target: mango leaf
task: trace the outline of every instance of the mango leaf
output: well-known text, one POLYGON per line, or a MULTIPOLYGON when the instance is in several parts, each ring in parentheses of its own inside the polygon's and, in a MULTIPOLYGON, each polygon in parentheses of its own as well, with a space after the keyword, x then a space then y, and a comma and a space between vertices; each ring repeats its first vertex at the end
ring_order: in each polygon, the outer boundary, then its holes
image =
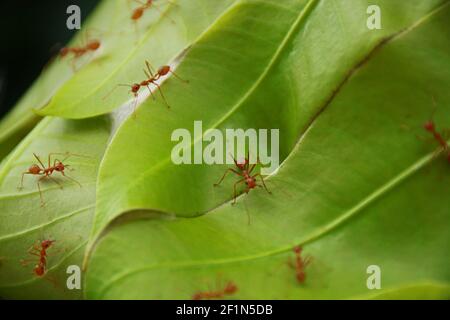
POLYGON ((115 3, 114 13, 117 13, 114 20, 114 27, 104 34, 113 39, 102 45, 101 59, 95 63, 91 63, 81 70, 57 92, 50 103, 36 112, 42 115, 54 115, 66 118, 76 119, 90 117, 110 112, 122 105, 128 100, 133 100, 133 96, 129 94, 129 89, 116 87, 120 84, 132 84, 146 79, 143 71, 146 59, 155 67, 171 63, 201 34, 213 24, 216 17, 230 5, 234 0, 209 1, 211 0, 163 1, 153 4, 159 8, 149 8, 142 18, 134 24, 130 18, 132 13, 132 8, 129 1, 116 0, 107 2, 115 3))
POLYGON ((405 297, 450 298, 448 243, 450 239, 450 185, 445 181, 450 173, 448 162, 436 155, 435 144, 419 140, 416 135, 432 113, 442 128, 449 126, 450 98, 447 87, 450 82, 449 1, 403 2, 380 1, 386 27, 380 32, 364 29, 366 1, 317 1, 255 2, 236 2, 190 51, 179 68, 179 73, 192 81, 187 87, 172 81, 164 87, 175 107, 169 112, 160 104, 140 106, 136 120, 129 119, 120 128, 107 152, 101 168, 93 239, 97 241, 90 255, 86 281, 88 298, 115 299, 191 298, 193 293, 232 281, 238 285, 238 293, 227 298, 247 299, 264 298, 324 298, 405 297), (212 185, 220 175, 219 170, 205 165, 176 167, 170 163, 170 132, 177 127, 187 127, 195 119, 203 119, 206 128, 248 127, 257 128, 280 127, 284 160, 279 172, 266 180, 273 195, 258 190, 239 198, 236 206, 226 203, 200 217, 192 217, 223 202, 233 180, 220 191, 214 191, 212 185), (306 282, 300 285, 288 263, 294 245, 302 245, 313 260, 306 270, 306 282), (375 296, 366 284, 371 264, 381 269, 382 289, 375 296), (178 219, 142 219, 140 209, 178 214, 178 219), (104 229, 106 225, 126 211, 130 213, 104 229), (230 38, 229 29, 240 35, 230 38), (250 214, 251 220, 247 225, 246 213, 250 214), (104 236, 95 239, 101 230, 104 236), (433 96, 438 107, 433 108, 433 96))
MULTIPOLYGON (((19 145, 3 164, 0 170, 0 250, 0 296, 10 298, 45 299, 58 298, 73 299, 82 297, 82 291, 78 290, 69 291, 66 286, 66 268, 71 265, 81 266, 83 256, 91 226, 95 207, 95 185, 98 167, 110 133, 110 121, 106 118, 97 118, 81 121, 69 121, 53 118, 45 118, 35 128, 19 145), (47 155, 52 152, 71 153, 88 156, 84 157, 73 156, 63 163, 70 165, 65 173, 78 181, 82 187, 56 173, 52 176, 64 187, 61 191, 55 182, 48 179, 42 181, 41 186, 45 207, 40 206, 40 196, 37 186, 37 177, 25 175, 23 190, 18 190, 22 174, 34 163, 38 163, 32 153, 38 154, 47 166, 47 155), (21 260, 36 258, 26 252, 37 241, 45 239, 57 240, 49 250, 48 272, 42 279, 33 274, 34 263, 22 267, 21 260)), ((60 154, 51 159, 61 158, 60 154)))
MULTIPOLYGON (((74 76, 74 71, 73 67, 80 68, 89 61, 93 57, 87 57, 82 59, 73 65, 68 59, 61 59, 55 56, 43 69, 41 74, 32 86, 11 111, 0 122, 0 159, 9 153, 34 126, 39 122, 40 118, 31 110, 40 108, 49 103, 57 90, 69 79, 74 76)), ((106 30, 112 26, 114 22, 114 13, 115 6, 112 1, 106 1, 97 9, 83 26, 88 30, 106 30)), ((81 45, 85 43, 88 35, 94 32, 83 32, 77 34, 68 46, 81 45)))

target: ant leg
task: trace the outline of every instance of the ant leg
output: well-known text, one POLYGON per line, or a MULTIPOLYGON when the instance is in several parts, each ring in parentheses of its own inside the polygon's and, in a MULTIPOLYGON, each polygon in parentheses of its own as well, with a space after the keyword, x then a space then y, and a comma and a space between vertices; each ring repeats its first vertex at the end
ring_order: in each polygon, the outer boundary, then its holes
POLYGON ((50 282, 54 287, 54 288, 58 288, 58 284, 56 278, 52 277, 47 274, 47 271, 44 278, 44 279, 50 282))
POLYGON ((36 263, 37 259, 21 259, 20 262, 23 267, 27 266, 31 263, 36 263))
POLYGON ((287 263, 290 268, 295 269, 295 265, 292 260, 292 257, 289 256, 289 259, 287 263))
POLYGON ((154 101, 155 99, 155 97, 152 91, 148 85, 146 86, 149 91, 151 96, 154 101))
POLYGON ((73 56, 70 61, 70 64, 73 71, 75 73, 77 72, 76 65, 76 58, 78 57, 74 56, 73 56))
POLYGON ((123 86, 131 88, 131 85, 125 84, 119 84, 113 88, 109 93, 105 95, 102 99, 103 100, 107 99, 117 88, 123 86))
POLYGON ((313 260, 314 259, 310 256, 308 256, 304 258, 303 261, 304 267, 305 267, 310 264, 313 260))
POLYGON ((45 166, 39 157, 40 156, 38 156, 34 153, 33 152, 34 157, 35 157, 42 167, 42 169, 46 170, 45 169, 45 166))
POLYGON ((42 176, 42 177, 38 179, 37 183, 40 196, 41 206, 42 207, 46 206, 45 205, 45 203, 43 199, 42 192, 40 186, 40 181, 48 176, 42 176))
POLYGON ((53 162, 53 167, 55 167, 57 162, 63 163, 64 161, 68 159, 71 155, 71 154, 67 152, 65 153, 49 153, 48 156, 48 168, 50 168, 51 162, 51 157, 55 155, 64 155, 66 156, 61 162, 60 160, 55 158, 53 162))
POLYGON ((63 185, 55 179, 53 177, 49 176, 48 177, 48 178, 58 185, 60 189, 63 189, 63 185))
POLYGON ((21 182, 19 186, 18 187, 19 190, 22 190, 23 189, 23 185, 24 175, 28 174, 32 174, 28 172, 24 172, 23 174, 22 172, 21 182))
MULTIPOLYGON (((132 0, 135 2, 139 4, 144 6, 145 4, 145 3, 139 0, 132 0)), ((129 5, 129 0, 128 3, 129 5)))
POLYGON ((232 172, 238 175, 239 176, 241 176, 241 174, 235 170, 230 168, 226 170, 226 171, 218 183, 215 183, 214 186, 216 186, 220 185, 226 176, 229 172, 232 172))
POLYGON ((40 252, 41 248, 40 245, 40 241, 38 240, 36 240, 34 244, 27 250, 28 253, 32 253, 33 252, 38 254, 38 256, 40 256, 40 252))
POLYGON ((441 136, 442 136, 444 140, 448 140, 450 137, 450 128, 445 128, 447 129, 442 129, 442 131, 441 136))
POLYGON ((239 183, 241 183, 245 181, 245 179, 242 179, 238 181, 234 184, 234 199, 232 205, 235 205, 236 203, 237 194, 236 187, 239 183))
MULTIPOLYGON (((158 8, 155 4, 154 7, 161 15, 161 16, 166 17, 174 24, 176 24, 174 20, 167 15, 167 12, 163 12, 160 8, 158 8)), ((173 4, 172 2, 171 4, 173 4)))
POLYGON ((155 82, 152 82, 158 89, 165 103, 170 110, 170 106, 167 101, 161 89, 160 85, 155 82))
POLYGON ((147 77, 149 78, 147 79, 151 79, 155 77, 154 76, 153 70, 154 70, 152 66, 148 60, 145 60, 146 65, 147 69, 147 72, 145 69, 144 72, 145 72, 147 77), (149 76, 147 73, 148 70, 149 76))
POLYGON ((247 217, 247 221, 249 226, 251 223, 251 218, 250 213, 247 206, 246 201, 244 201, 244 206, 246 211, 247 217))
POLYGON ((62 171, 61 170, 61 174, 66 178, 76 183, 81 187, 82 187, 82 186, 78 181, 73 178, 68 176, 62 171))
POLYGON ((189 83, 189 80, 186 80, 177 75, 174 71, 170 71, 170 73, 171 73, 179 80, 185 83, 189 83))
POLYGON ((268 190, 268 189, 261 174, 259 173, 258 173, 253 176, 251 177, 254 178, 255 178, 259 176, 261 181, 263 185, 265 190, 270 194, 272 194, 272 192, 268 190))
POLYGON ((133 105, 133 117, 135 120, 136 116, 136 111, 138 100, 138 96, 139 95, 135 94, 135 97, 133 105))

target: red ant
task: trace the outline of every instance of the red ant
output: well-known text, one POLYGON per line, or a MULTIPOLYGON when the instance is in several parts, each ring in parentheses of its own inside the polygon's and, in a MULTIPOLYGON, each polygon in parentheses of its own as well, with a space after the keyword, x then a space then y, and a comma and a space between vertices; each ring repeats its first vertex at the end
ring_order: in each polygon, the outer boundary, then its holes
POLYGON ((293 250, 296 256, 295 259, 295 263, 293 263, 290 259, 288 263, 290 267, 294 269, 296 273, 296 277, 297 281, 301 284, 304 283, 306 276, 305 269, 307 265, 311 262, 312 258, 308 256, 304 258, 301 257, 302 247, 298 246, 295 246, 293 250))
POLYGON ((447 152, 447 159, 450 163, 450 147, 447 142, 443 135, 436 130, 436 128, 435 124, 433 120, 429 120, 431 121, 426 122, 424 126, 424 129, 433 135, 434 138, 439 144, 442 147, 443 151, 447 152))
POLYGON ((221 299, 227 296, 235 294, 238 290, 238 287, 231 281, 229 281, 226 285, 224 289, 213 291, 200 291, 195 293, 192 297, 193 300, 216 299, 221 299))
MULTIPOLYGON (((39 259, 33 270, 33 272, 36 276, 40 277, 44 276, 47 270, 47 258, 48 254, 47 251, 52 245, 56 240, 44 240, 39 243, 35 244, 27 251, 30 255, 37 256, 39 259)), ((30 260, 21 260, 22 265, 26 266, 30 263, 35 261, 35 259, 30 260)))
MULTIPOLYGON (((148 80, 144 80, 139 83, 135 83, 130 85, 128 84, 120 84, 117 86, 123 86, 130 87, 130 93, 132 93, 135 98, 135 101, 133 106, 134 114, 136 109, 138 94, 142 87, 147 87, 151 95, 154 99, 153 93, 149 86, 152 84, 156 86, 160 93, 164 101, 168 108, 170 108, 160 86, 157 82, 161 77, 165 76, 169 73, 171 73, 180 80, 184 82, 188 83, 188 81, 181 78, 171 70, 171 67, 167 65, 162 66, 155 75, 150 64, 147 60, 145 61, 147 69, 143 70, 148 80)), ((113 92, 111 91, 105 98, 109 96, 113 92)), ((112 90, 114 91, 117 87, 112 90)))
MULTIPOLYGON (((147 0, 144 2, 136 0, 133 1, 138 2, 136 3, 140 4, 140 6, 133 10, 133 12, 131 18, 135 23, 140 19, 141 19, 145 11, 154 5, 154 0, 147 0)), ((161 10, 158 7, 154 6, 156 10, 157 10, 162 14, 161 10)), ((171 3, 173 2, 167 1, 171 3)))
POLYGON ((72 67, 75 71, 75 60, 83 56, 89 52, 94 52, 98 50, 100 48, 101 44, 100 40, 95 39, 93 40, 88 40, 89 37, 86 32, 84 42, 85 44, 78 46, 68 47, 64 47, 60 49, 59 54, 60 57, 63 58, 69 55, 70 53, 73 54, 72 62, 72 67))
POLYGON ((74 54, 74 58, 77 58, 82 56, 85 54, 90 51, 96 51, 101 45, 101 44, 99 40, 93 40, 89 42, 86 45, 77 47, 63 47, 60 51, 59 53, 60 57, 64 57, 68 55, 69 53, 73 53, 74 54))
POLYGON ((40 181, 47 178, 50 179, 60 186, 61 190, 63 188, 61 184, 55 179, 50 176, 55 172, 59 172, 65 177, 75 182, 81 187, 80 183, 74 179, 66 175, 63 171, 70 165, 65 165, 63 162, 72 156, 76 156, 83 157, 83 156, 73 154, 65 153, 50 153, 48 156, 48 166, 46 167, 37 155, 33 153, 34 157, 36 158, 40 165, 34 164, 29 167, 28 171, 22 173, 21 183, 18 189, 23 189, 23 182, 24 176, 28 174, 41 176, 37 181, 38 189, 40 194, 41 206, 44 206, 44 203, 40 186, 40 181), (61 161, 55 158, 52 166, 51 164, 51 155, 66 155, 66 157, 61 161))
POLYGON ((251 174, 254 169, 259 162, 259 161, 250 167, 248 156, 243 162, 238 162, 233 158, 234 163, 238 170, 235 170, 231 168, 227 169, 226 171, 218 183, 214 184, 214 186, 219 186, 229 172, 232 172, 243 178, 234 184, 234 199, 232 204, 235 205, 237 196, 236 186, 241 183, 246 183, 246 189, 244 192, 248 194, 249 191, 257 187, 263 187, 257 184, 256 177, 260 177, 263 186, 266 191, 271 194, 267 187, 261 174, 259 173, 252 175, 251 174))
MULTIPOLYGON (((450 147, 447 141, 450 131, 446 130, 442 132, 441 133, 436 130, 436 125, 433 119, 437 107, 435 98, 432 95, 433 107, 434 105, 433 112, 431 118, 432 119, 428 121, 424 124, 423 128, 432 135, 435 141, 439 144, 442 149, 442 150, 439 151, 443 151, 447 153, 447 159, 450 163, 450 147)), ((418 137, 422 139, 422 137, 418 136, 418 137)))

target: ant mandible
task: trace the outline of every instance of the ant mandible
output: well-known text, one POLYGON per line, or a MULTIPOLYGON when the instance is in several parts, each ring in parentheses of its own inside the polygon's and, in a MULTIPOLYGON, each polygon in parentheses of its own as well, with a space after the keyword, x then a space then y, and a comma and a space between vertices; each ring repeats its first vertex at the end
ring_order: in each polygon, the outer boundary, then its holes
POLYGON ((252 175, 252 172, 256 166, 259 162, 259 161, 250 167, 249 159, 248 155, 243 162, 239 162, 233 158, 237 170, 230 168, 226 170, 226 171, 218 183, 214 184, 214 186, 219 186, 230 171, 238 176, 242 177, 242 179, 234 183, 234 191, 233 206, 236 202, 237 194, 236 188, 239 183, 246 183, 246 188, 245 192, 247 195, 249 191, 257 187, 263 187, 270 195, 271 193, 267 187, 261 174, 259 173, 252 175), (259 177, 262 183, 262 186, 257 183, 256 178, 259 177))
POLYGON ((76 156, 83 157, 83 156, 67 153, 50 153, 48 156, 48 166, 46 167, 37 155, 33 153, 34 157, 36 158, 40 165, 36 164, 31 165, 27 171, 22 173, 21 182, 19 189, 23 189, 23 184, 24 176, 29 174, 32 175, 37 175, 41 176, 37 181, 38 188, 41 202, 41 206, 44 206, 45 204, 43 200, 42 192, 40 186, 41 180, 48 178, 57 184, 62 189, 62 185, 55 179, 51 176, 55 171, 60 173, 66 178, 75 182, 81 187, 81 184, 76 180, 66 175, 64 171, 69 165, 63 164, 67 159, 72 156, 76 156), (62 160, 54 159, 52 166, 51 163, 51 157, 54 155, 65 155, 66 157, 62 160))
POLYGON ((304 283, 306 276, 305 269, 307 265, 311 263, 312 257, 308 256, 304 258, 301 257, 302 247, 298 246, 295 246, 293 250, 295 254, 295 263, 294 263, 290 260, 289 259, 288 265, 295 270, 297 282, 301 284, 304 283))
MULTIPOLYGON (((52 245, 56 240, 43 240, 34 245, 26 251, 31 255, 38 257, 38 261, 33 270, 33 272, 36 276, 40 277, 44 276, 47 270, 47 257, 48 255, 47 251, 52 245)), ((32 262, 36 261, 36 259, 32 259, 30 260, 21 260, 22 265, 25 266, 32 262)))
MULTIPOLYGON (((188 83, 189 81, 181 78, 174 72, 172 70, 170 66, 166 65, 162 66, 154 75, 153 69, 148 61, 146 59, 145 63, 147 69, 143 70, 147 78, 139 83, 129 84, 120 84, 117 86, 124 86, 130 88, 130 93, 134 95, 135 101, 133 105, 133 114, 135 114, 138 96, 139 92, 141 88, 146 87, 149 91, 153 99, 154 99, 153 93, 149 86, 152 84, 157 88, 161 95, 165 104, 166 104, 169 109, 170 107, 162 91, 161 86, 157 82, 161 77, 165 76, 170 73, 171 73, 177 78, 181 81, 188 83)), ((116 86, 105 98, 109 96, 117 87, 116 86)))
POLYGON ((192 297, 193 300, 218 299, 221 299, 227 296, 235 294, 238 290, 238 288, 236 284, 235 284, 231 281, 229 281, 224 288, 224 289, 213 291, 200 291, 195 293, 192 297))

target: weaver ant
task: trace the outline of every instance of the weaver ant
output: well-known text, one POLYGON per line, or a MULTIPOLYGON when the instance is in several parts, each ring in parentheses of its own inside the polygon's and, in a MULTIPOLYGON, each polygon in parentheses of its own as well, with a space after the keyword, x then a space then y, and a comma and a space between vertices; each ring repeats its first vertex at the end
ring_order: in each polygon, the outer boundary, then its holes
POLYGON ((233 206, 236 202, 237 194, 236 186, 241 183, 245 183, 246 185, 245 193, 248 194, 249 191, 257 187, 263 187, 270 195, 271 193, 267 187, 261 174, 257 173, 253 175, 251 175, 254 169, 259 162, 259 161, 250 167, 249 158, 248 155, 243 162, 238 162, 233 158, 237 170, 230 168, 226 170, 226 171, 218 183, 214 184, 214 186, 220 185, 228 173, 231 172, 243 178, 234 184, 234 191, 233 206), (257 183, 256 179, 258 176, 261 180, 262 186, 257 183))
POLYGON ((215 299, 221 299, 226 297, 227 296, 235 294, 238 290, 238 288, 236 284, 235 284, 231 281, 229 281, 224 288, 220 290, 210 291, 199 291, 195 293, 192 297, 192 300, 196 300, 215 299))
POLYGON ((59 55, 61 56, 59 57, 64 57, 68 55, 69 53, 73 53, 75 59, 76 58, 80 57, 90 51, 96 51, 101 45, 100 41, 98 40, 93 40, 89 42, 86 45, 77 47, 63 47, 60 51, 59 55))
POLYGON ((55 182, 62 189, 63 187, 58 181, 51 176, 55 171, 60 173, 66 178, 75 182, 81 187, 81 184, 76 180, 68 176, 64 173, 65 169, 70 166, 63 163, 70 157, 73 156, 83 157, 84 156, 67 153, 50 153, 48 156, 48 166, 46 167, 37 155, 33 153, 34 157, 36 158, 40 165, 36 164, 31 165, 27 171, 22 173, 21 183, 18 189, 23 189, 23 184, 24 176, 28 174, 41 176, 37 181, 38 188, 41 202, 41 206, 44 206, 45 204, 43 200, 42 192, 40 186, 41 180, 48 178, 55 182), (54 155, 65 155, 66 157, 62 160, 54 159, 52 166, 51 163, 51 157, 54 155))
POLYGON ((307 265, 311 263, 312 257, 308 256, 304 258, 301 257, 302 247, 298 246, 295 246, 293 250, 295 254, 295 263, 294 263, 290 260, 289 259, 288 265, 295 270, 296 276, 297 281, 301 284, 304 283, 306 276, 305 269, 307 265))
POLYGON ((441 147, 443 151, 447 153, 447 161, 450 162, 450 147, 448 143, 447 144, 447 140, 449 133, 448 131, 444 131, 443 133, 438 132, 436 128, 435 122, 432 120, 430 120, 424 124, 424 129, 430 133, 440 146, 441 147))
MULTIPOLYGON (((180 78, 177 74, 172 71, 170 66, 165 65, 158 69, 157 73, 153 73, 153 69, 148 61, 145 61, 147 69, 143 70, 147 78, 139 83, 129 84, 120 84, 117 86, 124 86, 130 88, 130 93, 135 97, 135 101, 133 105, 133 114, 135 114, 138 96, 140 89, 146 86, 154 100, 155 99, 152 91, 149 86, 152 84, 157 87, 165 104, 170 108, 160 86, 157 82, 161 77, 165 76, 171 72, 175 77, 184 82, 188 83, 189 81, 180 78)), ((106 96, 104 98, 108 97, 117 87, 116 87, 106 96)))
MULTIPOLYGON (((136 23, 137 21, 141 19, 145 11, 153 6, 157 10, 162 14, 163 14, 159 8, 155 5, 154 4, 154 0, 147 0, 144 2, 137 0, 133 0, 136 2, 139 4, 140 4, 140 6, 134 9, 131 17, 132 21, 136 23)), ((166 0, 170 3, 173 4, 173 2, 166 0)))
POLYGON ((89 52, 94 52, 98 50, 100 48, 101 44, 100 40, 96 39, 91 40, 87 40, 88 36, 86 34, 86 37, 84 41, 85 44, 79 46, 75 46, 69 47, 68 46, 61 48, 59 52, 59 57, 64 58, 70 54, 74 54, 71 61, 72 67, 75 71, 75 60, 83 56, 89 52))
MULTIPOLYGON (((36 276, 40 277, 44 276, 47 270, 47 258, 48 254, 47 251, 52 245, 56 240, 44 240, 34 244, 31 248, 29 248, 27 252, 31 255, 38 257, 38 261, 33 270, 33 272, 36 276)), ((22 265, 25 266, 32 262, 36 262, 36 259, 31 259, 29 260, 21 260, 22 265)))

